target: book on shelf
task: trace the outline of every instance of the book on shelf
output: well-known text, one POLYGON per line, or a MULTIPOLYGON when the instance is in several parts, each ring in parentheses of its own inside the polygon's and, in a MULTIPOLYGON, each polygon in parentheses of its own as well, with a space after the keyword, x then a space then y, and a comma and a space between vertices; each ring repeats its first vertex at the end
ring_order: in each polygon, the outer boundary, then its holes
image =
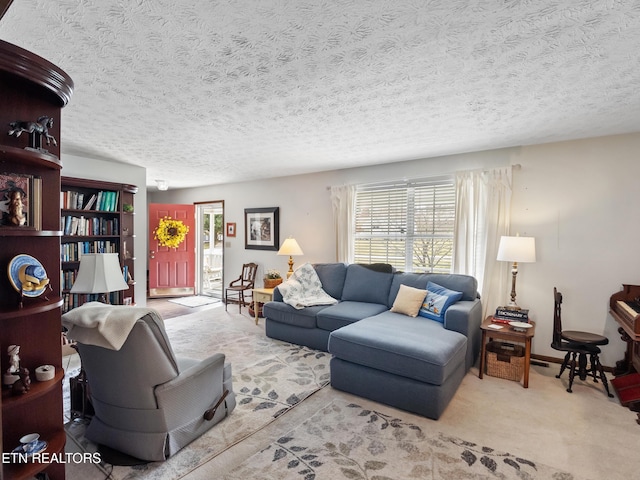
POLYGON ((502 307, 498 307, 493 317, 493 321, 499 323, 508 323, 511 321, 529 322, 529 310, 525 309, 513 310, 502 307))
POLYGON ((93 206, 96 201, 97 196, 95 195, 97 194, 92 194, 91 196, 83 208, 83 210, 90 210, 93 206))

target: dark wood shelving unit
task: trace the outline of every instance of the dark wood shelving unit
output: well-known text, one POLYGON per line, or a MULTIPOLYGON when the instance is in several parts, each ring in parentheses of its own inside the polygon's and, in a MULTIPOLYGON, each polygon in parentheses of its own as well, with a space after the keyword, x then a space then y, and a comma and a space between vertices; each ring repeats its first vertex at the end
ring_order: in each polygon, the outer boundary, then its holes
MULTIPOLYGON (((46 453, 63 455, 66 438, 63 421, 62 383, 64 376, 61 353, 61 343, 60 244, 61 240, 59 198, 62 163, 59 158, 61 109, 69 102, 74 84, 67 74, 51 63, 14 45, 0 40, 0 125, 8 126, 11 121, 34 121, 45 115, 55 120, 48 132, 57 140, 58 145, 42 143, 46 150, 31 148, 29 135, 25 133, 18 137, 3 133, 0 137, 0 174, 22 176, 34 179, 28 197, 31 207, 28 213, 28 225, 24 227, 0 225, 0 368, 4 374, 9 368, 8 345, 20 345, 20 366, 29 369, 31 380, 31 389, 18 397, 4 387, 1 396, 1 448, 3 453, 9 453, 20 445, 19 438, 30 433, 40 433, 40 439, 48 442, 46 453), (21 298, 8 279, 7 266, 17 254, 27 254, 37 259, 47 272, 51 287, 38 296, 21 298), (57 371, 53 380, 37 382, 34 371, 41 365, 53 365, 57 371)), ((42 464, 33 462, 2 463, 0 478, 15 480, 32 478, 40 472, 45 472, 51 480, 65 479, 65 464, 60 462, 42 464)))
POLYGON ((62 281, 63 310, 67 311, 80 305, 91 298, 84 294, 71 294, 69 291, 79 267, 78 243, 89 249, 88 253, 102 253, 97 246, 102 242, 109 242, 112 248, 111 252, 119 254, 121 269, 130 274, 125 277, 130 289, 119 292, 113 292, 110 296, 110 304, 123 304, 128 297, 131 303, 135 305, 134 254, 134 221, 135 211, 131 212, 125 211, 125 204, 135 208, 134 201, 138 188, 133 185, 87 179, 68 177, 61 177, 61 217, 64 223, 61 227, 63 234, 61 239, 62 281), (81 218, 85 221, 107 222, 116 227, 107 233, 80 234, 65 230, 67 218, 81 218), (68 202, 71 196, 76 198, 82 194, 81 204, 84 208, 93 196, 103 192, 114 192, 116 198, 110 210, 90 208, 91 209, 79 208, 77 201, 74 209, 68 202))

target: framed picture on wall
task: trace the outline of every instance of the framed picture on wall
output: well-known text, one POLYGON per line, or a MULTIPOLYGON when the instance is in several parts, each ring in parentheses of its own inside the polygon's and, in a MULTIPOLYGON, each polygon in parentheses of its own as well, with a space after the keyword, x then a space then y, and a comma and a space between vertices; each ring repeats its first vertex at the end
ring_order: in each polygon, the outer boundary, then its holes
POLYGON ((36 178, 32 175, 11 173, 0 173, 0 228, 8 228, 13 227, 39 230, 41 221, 40 200, 41 179, 36 178))
POLYGON ((266 250, 278 250, 279 246, 279 207, 273 207, 269 208, 251 208, 245 209, 245 249, 266 250))
POLYGON ((236 225, 235 221, 234 223, 228 222, 230 223, 226 223, 226 236, 229 237, 235 237, 236 235, 236 225))

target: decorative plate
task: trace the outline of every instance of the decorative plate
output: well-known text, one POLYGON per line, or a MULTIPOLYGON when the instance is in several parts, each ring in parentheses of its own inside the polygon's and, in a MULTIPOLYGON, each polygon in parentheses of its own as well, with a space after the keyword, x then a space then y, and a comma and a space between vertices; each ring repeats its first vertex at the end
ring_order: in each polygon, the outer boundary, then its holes
POLYGON ((513 322, 509 322, 509 324, 515 331, 524 332, 533 327, 533 325, 529 323, 522 322, 516 321, 511 321, 513 322))
MULTIPOLYGON (((7 270, 10 282, 13 287, 16 291, 21 292, 22 286, 22 281, 20 277, 21 270, 24 267, 34 267, 38 278, 38 280, 46 280, 46 272, 40 262, 35 258, 26 254, 18 254, 10 262, 7 270)), ((22 292, 25 297, 36 297, 42 294, 45 290, 49 282, 40 282, 41 285, 31 290, 25 290, 22 292)))

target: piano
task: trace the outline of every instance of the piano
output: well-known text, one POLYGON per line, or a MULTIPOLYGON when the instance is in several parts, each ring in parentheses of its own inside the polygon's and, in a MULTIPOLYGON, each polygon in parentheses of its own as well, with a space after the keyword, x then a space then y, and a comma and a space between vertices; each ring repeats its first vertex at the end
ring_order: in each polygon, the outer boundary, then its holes
POLYGON ((610 312, 615 321, 619 324, 618 332, 620 333, 622 338, 627 344, 627 349, 624 360, 617 362, 614 372, 615 376, 633 372, 633 371, 640 372, 640 285, 635 285, 623 284, 623 289, 613 294, 610 298, 610 312))

